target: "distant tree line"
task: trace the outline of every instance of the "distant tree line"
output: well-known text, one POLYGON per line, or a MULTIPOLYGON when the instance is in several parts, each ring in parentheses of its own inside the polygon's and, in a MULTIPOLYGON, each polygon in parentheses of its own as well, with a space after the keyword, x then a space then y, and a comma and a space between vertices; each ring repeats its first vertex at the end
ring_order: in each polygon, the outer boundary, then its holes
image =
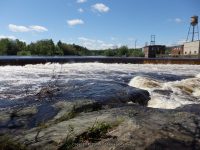
POLYGON ((28 44, 24 42, 17 39, 18 40, 4 39, 0 39, 0 55, 11 55, 28 56, 32 56, 30 55, 37 56, 68 56, 72 55, 81 56, 122 56, 130 57, 128 56, 139 57, 144 57, 144 54, 141 49, 130 49, 126 46, 122 46, 118 48, 113 49, 101 50, 88 50, 87 48, 74 44, 69 44, 59 41, 55 44, 52 39, 40 40, 36 42, 28 44))
POLYGON ((96 55, 109 56, 125 57, 144 57, 144 53, 143 53, 142 49, 137 49, 129 48, 126 46, 121 46, 121 47, 113 49, 101 50, 93 50, 91 51, 92 55, 96 55))

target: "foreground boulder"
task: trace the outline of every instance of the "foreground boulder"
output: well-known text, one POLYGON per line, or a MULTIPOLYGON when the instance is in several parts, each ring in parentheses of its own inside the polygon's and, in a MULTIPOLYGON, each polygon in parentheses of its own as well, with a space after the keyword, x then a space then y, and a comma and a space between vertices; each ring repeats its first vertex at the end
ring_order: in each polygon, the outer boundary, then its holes
MULTIPOLYGON (((106 106, 92 105, 95 104, 90 101, 64 102, 56 102, 52 107, 56 110, 58 110, 57 114, 53 117, 33 127, 28 128, 16 126, 15 128, 8 127, 1 130, 1 133, 12 139, 13 143, 20 143, 25 147, 29 149, 61 149, 69 149, 102 150, 113 149, 118 150, 137 149, 141 150, 145 149, 149 150, 156 149, 181 149, 185 150, 192 149, 200 149, 200 118, 198 112, 200 111, 199 107, 192 106, 196 111, 191 111, 191 106, 177 109, 175 110, 163 110, 145 107, 133 104, 124 104, 123 106, 116 108, 109 108, 106 106)), ((24 116, 28 115, 30 116, 37 112, 33 108, 30 112, 26 110, 22 110, 15 115, 19 117, 14 119, 23 121, 24 116)))
MULTIPOLYGON (((0 109, 14 108, 22 108, 35 105, 40 105, 45 103, 50 104, 55 103, 59 101, 64 101, 73 102, 81 99, 82 100, 86 99, 106 105, 106 104, 110 105, 112 104, 114 105, 124 103, 132 102, 141 105, 147 106, 149 99, 150 101, 150 96, 148 91, 132 87, 127 85, 127 84, 110 81, 88 80, 71 80, 67 82, 68 83, 59 81, 60 82, 53 81, 40 86, 37 91, 29 91, 26 95, 24 90, 18 90, 16 94, 14 89, 8 89, 5 94, 0 95, 0 109), (6 96, 8 92, 10 97, 18 96, 19 97, 14 99, 10 99, 6 96)), ((20 88, 23 89, 23 87, 20 88)))

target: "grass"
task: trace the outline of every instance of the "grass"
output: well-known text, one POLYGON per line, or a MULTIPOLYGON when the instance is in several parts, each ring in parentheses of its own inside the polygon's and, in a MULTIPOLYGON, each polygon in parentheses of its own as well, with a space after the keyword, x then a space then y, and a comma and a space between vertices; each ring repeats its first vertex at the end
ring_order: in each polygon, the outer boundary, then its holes
POLYGON ((74 133, 74 127, 71 125, 68 126, 69 130, 69 131, 63 145, 62 145, 57 149, 60 150, 71 150, 74 146, 75 148, 75 145, 74 138, 72 137, 74 133))
POLYGON ((72 150, 73 148, 74 147, 75 147, 74 139, 70 138, 68 140, 67 138, 62 146, 57 149, 59 150, 72 150))
POLYGON ((100 139, 108 137, 107 136, 107 134, 108 130, 112 128, 113 127, 109 124, 104 122, 98 123, 98 122, 94 124, 93 127, 88 128, 88 130, 80 135, 74 138, 71 137, 72 133, 73 135, 74 128, 71 128, 64 142, 64 144, 59 147, 58 150, 69 150, 74 149, 72 148, 76 146, 76 144, 80 143, 91 142, 89 143, 94 143, 100 141, 100 139))
POLYGON ((66 140, 65 138, 64 144, 57 150, 70 150, 78 144, 83 143, 94 143, 98 142, 103 139, 110 138, 114 138, 110 135, 108 135, 109 130, 110 130, 115 127, 119 125, 119 124, 123 122, 123 121, 124 120, 120 119, 115 122, 111 124, 112 123, 100 122, 95 121, 94 125, 93 126, 88 128, 85 132, 79 135, 74 138, 70 137, 73 134, 74 128, 72 129, 70 129, 69 135, 68 133, 66 140))
POLYGON ((103 138, 107 138, 108 136, 107 134, 108 130, 112 128, 113 127, 109 124, 105 122, 100 122, 102 123, 97 123, 92 127, 88 128, 88 131, 85 132, 75 138, 75 143, 86 143, 84 142, 94 143, 99 141, 103 138))
POLYGON ((55 120, 55 123, 59 123, 60 122, 69 120, 76 117, 78 115, 78 111, 77 113, 74 109, 70 112, 68 112, 64 114, 64 115, 59 118, 55 120))

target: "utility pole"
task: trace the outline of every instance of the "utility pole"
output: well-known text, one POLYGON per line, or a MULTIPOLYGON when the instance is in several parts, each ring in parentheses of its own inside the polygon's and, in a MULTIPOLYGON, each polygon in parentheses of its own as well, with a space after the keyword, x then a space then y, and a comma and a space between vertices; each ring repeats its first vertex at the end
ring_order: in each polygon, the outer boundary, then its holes
POLYGON ((137 47, 137 38, 135 41, 135 50, 137 47))

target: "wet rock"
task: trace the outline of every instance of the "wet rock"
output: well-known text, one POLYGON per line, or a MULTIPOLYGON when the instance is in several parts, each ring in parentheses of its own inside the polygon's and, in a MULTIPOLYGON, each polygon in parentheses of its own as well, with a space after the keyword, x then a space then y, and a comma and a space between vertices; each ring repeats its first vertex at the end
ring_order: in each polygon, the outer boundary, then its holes
POLYGON ((111 137, 115 136, 118 138, 103 139, 97 143, 91 143, 87 146, 78 146, 74 149, 96 150, 100 150, 113 149, 118 150, 137 149, 141 150, 148 149, 146 150, 159 149, 173 149, 171 150, 182 149, 186 150, 193 149, 200 149, 200 139, 199 141, 200 133, 200 123, 199 116, 197 116, 187 112, 180 112, 177 110, 163 110, 153 109, 131 106, 121 108, 114 111, 114 109, 112 110, 114 114, 119 114, 126 118, 123 123, 122 123, 115 129, 109 133, 111 137))
MULTIPOLYGON (((199 139, 200 135, 200 119, 199 114, 191 112, 191 109, 180 108, 173 110, 166 110, 149 108, 137 105, 126 105, 116 108, 112 108, 106 109, 102 107, 101 110, 96 110, 86 111, 78 108, 84 108, 80 101, 76 103, 62 101, 51 106, 59 110, 56 116, 44 123, 44 124, 31 129, 24 130, 15 135, 14 139, 21 143, 25 143, 26 146, 33 149, 57 149, 67 142, 68 139, 74 139, 94 127, 96 123, 104 122, 110 124, 111 128, 107 133, 106 139, 104 136, 98 141, 94 143, 87 143, 87 141, 74 144, 73 149, 96 150, 102 150, 113 149, 117 150, 126 149, 145 149, 149 150, 157 148, 164 149, 173 149, 173 147, 177 149, 200 149, 200 143, 199 139), (59 121, 61 122, 56 122, 56 120, 76 109, 76 107, 78 111, 76 115, 69 119, 59 121)), ((85 100, 85 108, 91 108, 92 101, 88 100, 85 100)))
POLYGON ((198 115, 200 115, 200 105, 198 104, 192 104, 188 105, 177 108, 177 110, 181 111, 188 112, 198 115))
POLYGON ((147 105, 148 101, 149 101, 150 97, 149 93, 145 90, 140 89, 128 86, 127 84, 120 83, 108 81, 99 81, 88 80, 84 81, 71 81, 67 84, 68 88, 61 89, 61 91, 57 96, 56 98, 59 99, 73 100, 88 99, 96 101, 101 103, 108 104, 112 104, 127 103, 131 101, 135 103, 137 103, 141 105, 147 105))
POLYGON ((113 105, 117 105, 121 103, 127 103, 131 101, 138 104, 146 106, 149 100, 150 100, 150 96, 148 92, 145 90, 140 89, 132 87, 131 87, 126 84, 110 81, 88 80, 81 81, 77 80, 72 80, 67 83, 59 83, 53 87, 53 89, 49 88, 45 86, 40 88, 39 93, 39 95, 37 91, 34 95, 28 95, 24 97, 12 100, 12 101, 8 99, 6 100, 2 100, 2 105, 0 105, 0 108, 4 109, 10 107, 15 107, 22 108, 30 106, 39 105, 41 105, 46 102, 51 103, 56 103, 56 102, 65 100, 66 101, 76 101, 82 99, 87 99, 104 104, 113 105))

